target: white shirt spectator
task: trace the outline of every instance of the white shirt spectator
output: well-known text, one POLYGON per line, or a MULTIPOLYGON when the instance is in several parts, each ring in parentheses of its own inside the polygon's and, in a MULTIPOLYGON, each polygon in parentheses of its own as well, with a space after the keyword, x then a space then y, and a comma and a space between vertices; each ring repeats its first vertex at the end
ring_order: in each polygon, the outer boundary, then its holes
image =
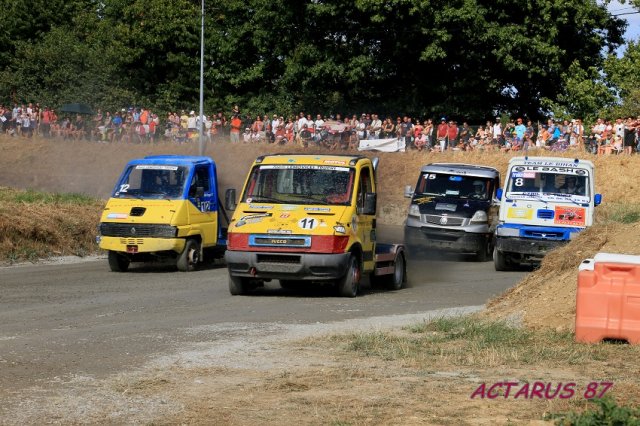
POLYGON ((493 138, 496 139, 500 138, 502 134, 502 126, 500 122, 496 122, 493 126, 493 138))
MULTIPOLYGON (((309 126, 310 123, 307 121, 306 117, 300 117, 297 122, 298 124, 298 131, 302 131, 304 129, 305 125, 308 126, 309 126)), ((313 124, 312 122, 311 124, 313 124)))
POLYGON ((187 124, 188 129, 197 129, 197 118, 193 115, 192 115, 188 117, 187 124))

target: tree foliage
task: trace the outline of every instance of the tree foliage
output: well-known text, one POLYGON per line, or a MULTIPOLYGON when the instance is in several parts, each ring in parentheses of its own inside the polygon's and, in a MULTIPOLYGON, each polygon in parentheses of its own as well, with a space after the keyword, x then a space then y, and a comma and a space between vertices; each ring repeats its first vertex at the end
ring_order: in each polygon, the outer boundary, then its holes
MULTIPOLYGON (((605 6, 594 0, 359 0, 350 3, 341 0, 224 0, 205 3, 205 109, 224 110, 237 103, 246 111, 262 114, 273 111, 290 114, 303 110, 327 113, 373 111, 383 114, 406 113, 424 115, 446 114, 480 120, 495 113, 522 114, 536 119, 552 108, 586 116, 612 101, 607 96, 614 89, 625 95, 630 89, 618 81, 604 82, 599 77, 604 67, 619 69, 614 74, 624 81, 624 65, 605 58, 622 43, 623 22, 609 14, 605 6)), ((25 12, 15 0, 0 0, 11 19, 0 22, 0 42, 9 46, 0 55, 0 98, 12 101, 39 100, 52 104, 81 100, 103 108, 144 103, 162 111, 196 106, 199 88, 201 3, 190 0, 49 0, 25 12)))

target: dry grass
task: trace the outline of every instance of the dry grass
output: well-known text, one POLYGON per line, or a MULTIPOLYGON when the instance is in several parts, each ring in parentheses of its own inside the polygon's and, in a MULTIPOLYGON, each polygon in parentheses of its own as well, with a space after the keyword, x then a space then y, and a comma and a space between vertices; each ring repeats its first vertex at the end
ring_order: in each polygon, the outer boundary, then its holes
POLYGON ((232 425, 257 424, 318 424, 343 425, 398 424, 406 425, 421 424, 453 425, 466 424, 543 424, 545 414, 584 410, 590 407, 583 394, 588 382, 613 381, 615 386, 606 392, 621 404, 630 405, 640 403, 640 385, 637 380, 639 347, 609 344, 589 345, 574 343, 571 334, 518 329, 501 322, 471 317, 441 319, 391 332, 356 333, 308 338, 301 341, 279 343, 277 350, 270 348, 269 355, 285 360, 295 353, 297 359, 309 359, 308 364, 263 370, 249 367, 243 361, 245 356, 253 359, 266 355, 261 353, 238 354, 237 368, 180 368, 156 371, 145 377, 135 377, 130 383, 118 382, 117 391, 127 390, 129 398, 160 396, 183 410, 163 419, 164 424, 206 424, 212 421, 232 425), (519 390, 527 383, 542 382, 553 387, 561 383, 576 382, 576 393, 570 400, 519 397, 505 397, 504 389, 497 399, 470 398, 481 383, 491 384, 505 381, 516 382, 519 390))
POLYGON ((31 261, 46 257, 68 255, 83 256, 97 252, 97 246, 95 242, 97 219, 104 205, 102 201, 76 195, 59 195, 9 189, 0 187, 0 261, 13 262, 26 260, 31 261))

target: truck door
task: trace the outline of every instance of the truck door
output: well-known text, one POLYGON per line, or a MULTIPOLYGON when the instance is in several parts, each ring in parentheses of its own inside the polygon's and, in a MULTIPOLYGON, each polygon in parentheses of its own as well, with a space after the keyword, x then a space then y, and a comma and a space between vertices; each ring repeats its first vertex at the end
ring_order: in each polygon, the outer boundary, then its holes
POLYGON ((373 182, 372 177, 373 173, 369 166, 364 166, 360 172, 357 199, 357 210, 356 217, 357 227, 356 232, 361 243, 363 251, 364 271, 369 271, 373 270, 375 262, 374 256, 375 252, 375 243, 376 239, 375 228, 375 214, 362 214, 366 193, 374 192, 373 182))
POLYGON ((191 225, 195 228, 199 228, 202 238, 202 247, 214 246, 217 242, 218 210, 214 178, 210 165, 197 165, 194 170, 188 192, 188 198, 190 202, 195 208, 189 208, 191 225))

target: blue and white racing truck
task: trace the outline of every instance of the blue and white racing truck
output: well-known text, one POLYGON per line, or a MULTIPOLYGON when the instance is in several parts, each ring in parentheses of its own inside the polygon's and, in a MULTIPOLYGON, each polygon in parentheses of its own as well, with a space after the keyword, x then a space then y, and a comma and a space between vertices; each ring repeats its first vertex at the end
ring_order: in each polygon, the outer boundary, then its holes
POLYGON ((594 188, 594 167, 591 161, 553 157, 515 157, 510 160, 504 186, 496 195, 500 200, 499 222, 496 229, 494 250, 493 254, 495 269, 499 271, 508 270, 517 265, 537 265, 547 252, 573 239, 579 231, 593 224, 594 208, 601 203, 602 194, 596 194, 594 188))

